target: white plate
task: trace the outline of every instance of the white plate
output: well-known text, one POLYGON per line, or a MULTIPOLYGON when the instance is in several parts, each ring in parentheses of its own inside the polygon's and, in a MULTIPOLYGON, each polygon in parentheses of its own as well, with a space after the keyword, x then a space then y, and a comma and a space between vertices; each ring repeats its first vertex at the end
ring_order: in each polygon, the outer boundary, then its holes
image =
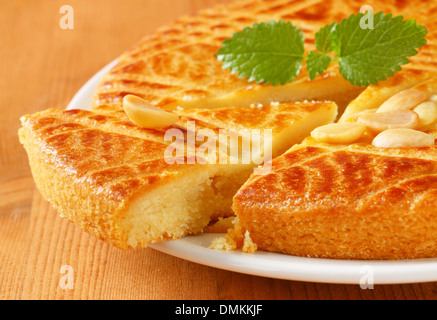
MULTIPOLYGON (((322 259, 303 258, 273 253, 261 252, 254 254, 246 254, 238 251, 230 252, 212 250, 208 248, 213 238, 220 235, 214 234, 206 234, 198 236, 192 236, 177 240, 151 245, 152 248, 173 256, 208 266, 241 273, 272 278, 300 281, 347 284, 393 284, 427 282, 437 281, 437 259, 430 259, 399 261, 353 261, 322 259)), ((80 108, 87 109, 91 108, 92 98, 102 76, 115 65, 117 61, 113 61, 94 76, 82 87, 69 104, 68 109, 80 108)))

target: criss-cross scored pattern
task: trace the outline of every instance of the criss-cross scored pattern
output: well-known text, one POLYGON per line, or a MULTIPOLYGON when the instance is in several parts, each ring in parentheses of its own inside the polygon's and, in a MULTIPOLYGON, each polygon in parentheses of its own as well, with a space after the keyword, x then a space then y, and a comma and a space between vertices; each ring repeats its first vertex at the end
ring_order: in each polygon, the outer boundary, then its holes
MULTIPOLYGON (((120 57, 119 62, 103 79, 94 97, 94 105, 109 104, 121 106, 123 97, 129 93, 137 95, 157 106, 168 108, 180 105, 184 107, 197 106, 196 101, 202 100, 201 107, 208 108, 215 105, 215 100, 230 97, 229 102, 230 106, 235 98, 261 90, 269 90, 270 86, 248 84, 246 80, 230 74, 229 70, 223 70, 221 63, 214 57, 223 41, 244 28, 258 22, 283 19, 291 22, 301 28, 306 39, 306 49, 311 50, 314 46, 314 35, 324 25, 340 20, 358 12, 364 3, 360 1, 309 0, 245 0, 201 12, 199 15, 184 17, 146 37, 133 48, 120 57)), ((422 1, 412 4, 408 1, 394 0, 389 1, 374 0, 365 2, 377 11, 382 11, 396 15, 402 15, 407 19, 416 19, 418 23, 426 25, 429 30, 428 45, 420 49, 420 54, 410 60, 413 62, 404 69, 437 71, 437 64, 432 57, 437 50, 436 29, 437 5, 435 1, 422 1)), ((326 82, 329 86, 330 75, 338 73, 336 67, 333 67, 317 79, 326 82)), ((308 76, 304 70, 294 83, 307 81, 308 76)))
POLYGON ((351 259, 399 259, 432 257, 436 255, 435 241, 437 234, 434 209, 437 204, 437 147, 409 149, 378 149, 369 145, 359 144, 347 146, 312 144, 304 144, 274 160, 272 172, 264 177, 252 177, 234 198, 234 207, 242 228, 249 231, 254 242, 258 244, 260 249, 303 256, 351 259))
MULTIPOLYGON (((202 149, 203 139, 195 139, 193 153, 187 151, 189 129, 184 129, 189 121, 194 123, 196 130, 208 129, 218 136, 221 129, 232 131, 271 128, 274 136, 278 134, 282 138, 277 148, 283 152, 293 144, 289 140, 283 141, 282 135, 295 123, 315 118, 326 123, 336 110, 335 103, 311 103, 281 104, 273 106, 254 107, 225 109, 201 110, 198 120, 196 112, 182 114, 176 128, 184 135, 176 140, 164 138, 168 129, 152 130, 136 126, 118 106, 100 106, 92 111, 50 109, 22 119, 23 127, 20 131, 20 139, 27 150, 35 181, 44 197, 51 202, 62 215, 87 231, 123 249, 139 246, 146 246, 149 241, 159 241, 201 231, 212 220, 232 214, 231 209, 232 197, 249 176, 255 165, 242 163, 231 165, 230 156, 226 149, 217 148, 206 153, 202 149), (222 193, 216 191, 221 202, 212 203, 204 191, 192 191, 190 198, 203 198, 209 203, 207 212, 202 217, 200 204, 191 211, 199 212, 200 222, 185 226, 180 221, 181 228, 174 232, 164 229, 150 236, 147 224, 137 223, 136 227, 143 227, 141 243, 127 243, 131 228, 119 227, 126 211, 137 197, 153 193, 156 189, 166 185, 170 188, 167 192, 179 192, 180 188, 170 186, 188 176, 192 177, 183 187, 190 192, 192 181, 202 179, 198 184, 225 186, 222 193), (173 155, 175 161, 169 162, 166 153, 173 142, 184 148, 181 153, 173 155), (245 117, 243 115, 257 111, 265 117, 245 117)), ((157 215, 154 226, 160 226, 160 220, 165 218, 161 208, 156 208, 152 215, 157 215)), ((179 213, 179 202, 174 199, 165 203, 166 207, 179 213)), ((192 219, 188 213, 182 219, 192 219)), ((139 209, 136 214, 143 215, 139 209)))
MULTIPOLYGON (((221 215, 224 207, 230 212, 230 201, 247 176, 237 176, 247 169, 214 168, 210 170, 204 166, 176 166, 165 163, 164 152, 168 144, 163 140, 164 130, 150 130, 138 127, 129 120, 121 107, 122 99, 126 94, 135 94, 156 105, 167 108, 172 105, 194 106, 199 99, 205 109, 226 96, 228 110, 180 110, 182 120, 194 120, 199 127, 216 129, 229 125, 232 131, 238 125, 249 129, 262 128, 267 124, 276 127, 290 124, 297 119, 312 120, 311 108, 315 103, 273 107, 263 104, 254 112, 265 112, 266 117, 245 116, 244 109, 232 112, 244 100, 247 112, 253 112, 251 97, 269 96, 273 87, 251 84, 228 73, 214 57, 223 40, 253 22, 282 19, 292 21, 302 29, 307 39, 307 49, 314 45, 313 35, 320 27, 359 11, 360 1, 284 1, 251 0, 243 1, 204 11, 197 16, 185 17, 147 37, 119 59, 118 65, 105 76, 96 93, 93 111, 74 110, 70 111, 50 110, 24 118, 20 136, 28 152, 35 179, 43 195, 67 218, 87 231, 124 249, 146 246, 148 242, 175 239, 187 234, 200 232, 209 222, 211 206, 217 206, 217 213, 221 215), (197 197, 198 207, 188 208, 189 202, 176 203, 173 198, 164 202, 165 208, 176 207, 178 212, 188 210, 183 224, 179 219, 171 232, 159 222, 166 217, 160 208, 154 211, 150 207, 132 208, 132 220, 125 226, 125 214, 137 198, 160 186, 170 186, 153 201, 172 193, 171 183, 184 176, 187 171, 190 175, 183 187, 175 190, 187 194, 186 198, 197 197), (191 192, 190 185, 196 178, 199 185, 215 178, 214 187, 236 178, 241 179, 228 190, 229 203, 223 204, 219 198, 209 199, 218 191, 211 187, 211 194, 204 195, 205 185, 191 192), (149 217, 141 211, 151 209, 151 223, 136 220, 149 217), (199 210, 194 230, 190 214, 199 210), (153 224, 156 230, 150 233, 153 224)), ((432 190, 413 189, 434 171, 434 158, 425 159, 426 155, 435 156, 429 149, 397 156, 395 152, 380 154, 373 150, 352 150, 342 147, 313 146, 300 153, 295 150, 276 160, 272 175, 264 177, 277 179, 265 185, 257 178, 265 197, 277 197, 278 205, 273 198, 253 202, 255 192, 243 205, 238 195, 236 205, 251 207, 241 217, 241 222, 250 222, 251 230, 264 221, 274 220, 262 230, 278 231, 278 242, 292 231, 286 223, 300 217, 310 223, 313 216, 323 217, 316 224, 322 228, 334 227, 329 222, 340 217, 335 209, 346 207, 346 203, 378 216, 377 198, 382 204, 386 199, 384 189, 398 195, 408 189, 418 208, 429 208, 432 204, 432 190), (312 210, 307 216, 303 210, 297 215, 275 214, 274 209, 292 203, 304 209, 310 201, 312 210), (371 185, 373 194, 360 196, 366 185, 371 185), (296 159, 292 165, 283 159, 296 159), (257 208, 263 209, 251 216, 257 208), (289 199, 284 190, 289 190, 289 199)), ((403 82, 411 75, 437 71, 437 66, 433 59, 436 44, 434 30, 437 14, 436 3, 423 1, 411 8, 405 1, 367 1, 375 10, 404 15, 430 27, 429 42, 406 68, 412 73, 399 73, 392 82, 403 82)), ((278 89, 290 95, 289 90, 309 92, 308 86, 321 83, 340 94, 345 90, 335 77, 337 71, 332 69, 309 84, 304 73, 294 82, 278 89)), ((415 236, 418 232, 404 235, 405 241, 418 246, 428 246, 429 240, 415 236), (414 239, 425 240, 417 244, 414 239)), ((355 210, 343 211, 351 222, 350 228, 359 228, 370 219, 353 219, 355 210)), ((410 224, 406 208, 414 208, 399 200, 400 218, 410 224)), ((305 252, 290 252, 278 245, 275 250, 296 254, 305 252)), ((263 249, 273 250, 273 242, 267 242, 263 249)), ((397 256, 413 258, 412 252, 405 252, 397 256)), ((388 224, 376 219, 379 230, 388 224)), ((402 235, 400 228, 409 225, 398 224, 395 231, 402 235)), ((428 235, 436 237, 430 222, 428 235)), ((342 256, 354 257, 354 252, 348 251, 342 256)), ((334 252, 325 252, 320 255, 335 256, 334 252)), ((263 240, 254 238, 262 249, 263 240)), ((301 242, 293 248, 306 248, 301 242)), ((323 120, 330 117, 325 109, 323 120)), ((430 210, 423 210, 423 220, 430 210)), ((302 238, 311 238, 307 231, 302 238)), ((390 257, 385 250, 381 257, 390 257)))

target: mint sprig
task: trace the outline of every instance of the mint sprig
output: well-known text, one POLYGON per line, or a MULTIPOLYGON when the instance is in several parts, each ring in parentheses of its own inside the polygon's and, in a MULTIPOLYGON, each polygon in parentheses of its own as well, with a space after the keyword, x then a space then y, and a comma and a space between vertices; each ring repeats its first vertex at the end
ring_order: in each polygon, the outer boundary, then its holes
POLYGON ((402 16, 394 17, 390 14, 379 12, 373 16, 374 23, 373 28, 363 28, 360 24, 365 14, 359 13, 343 20, 339 23, 335 22, 324 27, 315 34, 316 50, 304 55, 304 38, 301 31, 290 23, 283 21, 255 24, 252 28, 248 27, 239 33, 235 33, 231 39, 225 40, 217 55, 218 59, 223 62, 223 68, 230 69, 232 74, 238 73, 240 78, 248 78, 249 82, 255 81, 259 83, 278 85, 293 81, 299 74, 306 58, 306 67, 311 80, 326 71, 331 63, 338 63, 340 74, 354 85, 365 86, 383 81, 394 75, 394 72, 402 70, 401 66, 410 62, 408 58, 417 54, 417 48, 425 45, 427 32, 425 27, 417 24, 415 20, 408 20, 404 21, 402 16))
POLYGON ((271 21, 267 23, 254 24, 252 28, 247 27, 242 32, 234 34, 232 38, 224 41, 223 46, 219 51, 217 55, 218 60, 223 61, 223 68, 230 69, 232 74, 238 73, 240 78, 247 77, 249 82, 254 81, 260 83, 277 85, 286 83, 291 81, 298 76, 301 70, 304 57, 304 38, 301 30, 289 23, 280 20, 279 22, 271 21))

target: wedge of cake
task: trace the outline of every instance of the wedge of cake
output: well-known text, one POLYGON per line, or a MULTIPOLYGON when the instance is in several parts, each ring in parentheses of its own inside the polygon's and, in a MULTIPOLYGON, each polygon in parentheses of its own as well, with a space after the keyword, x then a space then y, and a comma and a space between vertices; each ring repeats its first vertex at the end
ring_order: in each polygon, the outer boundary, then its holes
MULTIPOLYGON (((134 124, 120 108, 108 106, 102 106, 91 111, 79 110, 64 111, 52 109, 22 118, 23 127, 20 131, 20 139, 27 151, 34 179, 44 198, 50 201, 60 214, 86 231, 122 249, 145 247, 148 243, 180 238, 188 234, 200 233, 213 220, 231 215, 232 198, 258 164, 251 161, 244 163, 240 161, 232 164, 227 153, 217 149, 211 157, 201 158, 205 154, 197 152, 203 144, 195 143, 195 154, 191 155, 185 150, 180 157, 169 163, 165 155, 169 147, 175 141, 164 138, 169 129, 181 130, 181 126, 159 130, 142 128, 134 124), (225 162, 218 161, 224 158, 225 162)), ((276 153, 291 146, 297 138, 306 136, 317 126, 332 122, 338 112, 335 103, 314 103, 310 104, 286 104, 264 109, 264 115, 272 121, 268 126, 276 133, 273 137, 276 153), (283 135, 293 133, 295 125, 301 130, 298 135, 285 140, 283 135), (285 116, 286 122, 280 121, 285 116)), ((266 123, 264 117, 241 120, 241 115, 230 110, 221 110, 220 115, 224 129, 238 125, 239 129, 265 128, 266 123)), ((211 115, 211 125, 195 119, 193 114, 187 120, 194 122, 198 130, 211 127, 215 133, 221 128, 211 115)), ((251 113, 251 107, 241 109, 251 113)), ((182 131, 184 140, 189 133, 182 131)), ((187 145, 188 141, 181 141, 182 145, 187 145)))
MULTIPOLYGON (((239 191, 235 197, 233 207, 238 219, 235 228, 230 232, 226 243, 228 247, 241 247, 250 239, 258 249, 301 256, 343 259, 409 259, 437 257, 437 218, 435 208, 437 204, 437 148, 435 144, 437 117, 437 106, 435 96, 437 92, 437 78, 433 78, 411 88, 397 93, 379 106, 379 110, 359 113, 351 121, 318 129, 302 144, 296 146, 280 157, 273 160, 271 173, 264 176, 253 176, 239 191), (355 129, 365 126, 360 137, 351 138, 351 128, 355 129), (338 138, 351 140, 346 143, 335 142, 338 138), (419 100, 410 99, 408 95, 412 95, 419 100)), ((217 245, 223 247, 223 240, 217 245)))

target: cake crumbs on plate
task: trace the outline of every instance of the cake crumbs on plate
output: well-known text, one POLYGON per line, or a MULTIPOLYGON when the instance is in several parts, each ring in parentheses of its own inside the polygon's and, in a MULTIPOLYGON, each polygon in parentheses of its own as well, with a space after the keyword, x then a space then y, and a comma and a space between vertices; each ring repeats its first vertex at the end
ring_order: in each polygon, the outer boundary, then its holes
POLYGON ((243 246, 242 250, 246 253, 250 253, 252 254, 256 252, 258 248, 258 247, 253 241, 250 236, 250 235, 249 231, 246 231, 244 238, 243 246))
MULTIPOLYGON (((253 241, 250 236, 250 232, 246 230, 243 238, 243 234, 241 229, 237 224, 233 229, 229 229, 228 233, 226 236, 213 239, 211 244, 208 248, 216 250, 232 251, 240 249, 245 253, 253 254, 258 250, 258 246, 253 241)), ((234 223, 235 223, 235 218, 234 223)))

